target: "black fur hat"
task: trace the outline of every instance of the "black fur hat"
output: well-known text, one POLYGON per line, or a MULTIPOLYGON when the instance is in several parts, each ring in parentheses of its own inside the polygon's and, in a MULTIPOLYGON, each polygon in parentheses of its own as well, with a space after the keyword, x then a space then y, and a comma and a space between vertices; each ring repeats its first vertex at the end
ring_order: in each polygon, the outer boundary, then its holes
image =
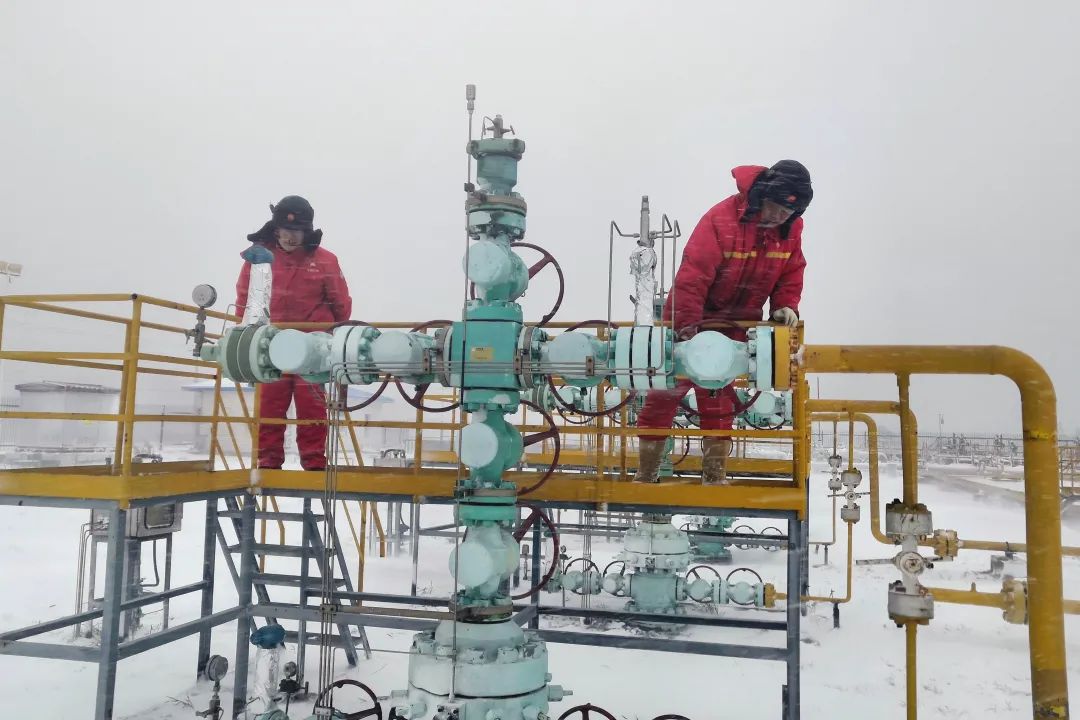
POLYGON ((312 206, 305 198, 295 195, 290 195, 283 198, 275 205, 270 205, 272 218, 257 231, 247 236, 249 241, 272 244, 276 241, 274 230, 280 228, 304 231, 304 246, 310 248, 316 247, 321 243, 322 231, 314 228, 314 211, 312 206))
POLYGON ((794 214, 779 228, 780 236, 786 238, 794 221, 804 213, 813 198, 813 191, 809 172, 800 162, 792 160, 783 160, 758 175, 747 195, 747 208, 743 218, 753 218, 760 210, 762 201, 768 199, 792 210, 794 214))

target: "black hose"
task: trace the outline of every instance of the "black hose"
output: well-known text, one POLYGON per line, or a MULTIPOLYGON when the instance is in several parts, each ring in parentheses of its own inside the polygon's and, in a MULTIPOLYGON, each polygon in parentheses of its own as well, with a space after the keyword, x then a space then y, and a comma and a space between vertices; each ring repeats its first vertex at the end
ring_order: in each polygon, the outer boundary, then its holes
POLYGON ((144 584, 140 583, 140 588, 151 588, 158 587, 161 583, 158 567, 158 560, 157 553, 158 541, 156 538, 152 543, 152 553, 154 576, 154 584, 144 584))

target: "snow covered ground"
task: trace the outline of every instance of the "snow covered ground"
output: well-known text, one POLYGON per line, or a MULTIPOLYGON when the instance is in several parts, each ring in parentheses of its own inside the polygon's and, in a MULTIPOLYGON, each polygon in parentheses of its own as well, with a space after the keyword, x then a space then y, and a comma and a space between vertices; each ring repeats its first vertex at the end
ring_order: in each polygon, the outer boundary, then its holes
MULTIPOLYGON (((782 663, 573 646, 550 645, 552 680, 573 690, 575 695, 555 707, 556 714, 576 703, 589 702, 605 707, 622 720, 648 720, 662 713, 679 713, 695 720, 778 718, 784 671, 782 663)), ((890 565, 856 566, 853 602, 843 607, 840 629, 833 629, 829 604, 815 605, 803 622, 802 690, 804 718, 863 717, 887 720, 904 718, 904 637, 886 616, 886 585, 898 575, 890 565)), ((1026 627, 1005 624, 997 610, 938 604, 936 620, 919 632, 919 707, 924 718, 1029 718, 1031 713, 1026 627)), ((5 590, 0 601, 0 629, 5 630, 73 612, 78 525, 86 521, 87 511, 0 507, 0 575, 5 590)), ((208 685, 194 682, 196 638, 192 637, 119 663, 116 717, 137 720, 189 718, 207 705, 208 685)), ((0 707, 13 717, 85 718, 92 717, 97 665, 0 656, 0 707)), ((963 538, 1023 540, 1023 504, 1010 494, 973 492, 971 484, 926 478, 920 495, 934 513, 935 526, 957 529, 963 538)), ((411 632, 371 629, 374 657, 351 672, 339 653, 337 670, 371 685, 381 696, 404 686, 411 632)), ((930 585, 997 591, 1001 581, 988 576, 989 553, 966 552, 954 563, 937 563, 923 580, 930 585)), ((184 530, 176 537, 174 585, 198 580, 201 561, 201 503, 187 507, 184 530)), ((424 537, 421 547, 420 592, 445 597, 451 585, 446 565, 451 540, 424 537)), ((410 572, 407 547, 396 556, 369 560, 366 590, 408 593, 410 572)), ((839 541, 825 567, 822 554, 811 554, 811 594, 843 594, 845 549, 841 524, 839 541)), ((751 566, 784 590, 783 552, 736 551, 735 566, 751 566)), ((696 629, 680 633, 681 638, 783 644, 783 633, 740 630, 696 629)), ((831 530, 823 466, 815 466, 811 540, 828 540, 831 530)), ((1080 708, 1080 617, 1066 618, 1072 706, 1080 708)), ((855 528, 855 558, 888 558, 893 552, 869 535, 869 513, 864 505, 863 519, 855 528)), ((213 650, 232 659, 235 641, 234 623, 214 630, 213 650)), ((197 615, 197 597, 173 600, 170 614, 174 625, 197 615)), ((223 563, 219 559, 218 608, 235 604, 235 592, 223 563)), ((1080 560, 1065 559, 1066 595, 1080 599, 1080 560)), ((619 541, 593 537, 593 557, 601 566, 619 551, 619 541)), ((1075 513, 1066 517, 1064 543, 1080 546, 1080 518, 1075 513)), ((883 498, 899 495, 899 477, 883 468, 883 498)), ((424 525, 448 519, 447 508, 424 506, 424 525)), ((591 599, 593 606, 620 607, 623 601, 609 596, 591 599)), ((563 538, 571 556, 580 555, 580 537, 563 538)), ((34 639, 63 642, 71 640, 67 630, 34 639)), ((286 571, 289 560, 272 558, 268 570, 286 571)), ((309 679, 315 679, 317 651, 309 653, 309 679)), ((223 692, 226 709, 231 707, 231 674, 223 692)), ((544 594, 544 604, 561 603, 561 594, 544 594)), ((304 717, 307 705, 294 706, 292 717, 304 717)), ((744 521, 759 530, 770 522, 750 519, 744 521)), ((146 616, 148 625, 160 625, 160 613, 146 616)), ((288 590, 272 589, 272 597, 288 598, 288 590)), ((345 542, 353 568, 356 552, 345 542)), ((759 612, 723 608, 720 613, 759 612)), ((341 519, 343 539, 349 530, 341 519)))

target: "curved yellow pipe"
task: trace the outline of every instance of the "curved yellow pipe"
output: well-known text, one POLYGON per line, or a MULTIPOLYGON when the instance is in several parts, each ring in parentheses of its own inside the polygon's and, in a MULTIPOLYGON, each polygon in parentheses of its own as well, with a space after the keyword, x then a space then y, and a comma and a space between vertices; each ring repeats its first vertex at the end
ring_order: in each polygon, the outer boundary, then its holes
MULTIPOLYGON (((876 422, 867 412, 852 412, 845 414, 821 412, 814 412, 811 416, 812 421, 834 422, 838 419, 850 418, 856 422, 861 422, 866 426, 868 441, 870 502, 870 527, 873 537, 881 543, 890 546, 895 546, 895 542, 886 536, 881 528, 881 515, 879 505, 879 450, 878 427, 876 422)), ((810 401, 815 402, 830 403, 834 401, 810 401)))
MULTIPOLYGON (((815 421, 829 422, 836 418, 842 419, 848 415, 854 416, 855 420, 867 424, 868 436, 877 437, 877 425, 867 413, 896 415, 901 416, 900 403, 887 401, 843 400, 809 400, 807 404, 815 421)), ((870 485, 872 532, 875 538, 884 544, 895 545, 881 530, 879 501, 880 493, 880 474, 875 471, 878 460, 875 443, 871 442, 870 485)), ((957 539, 958 549, 1027 553, 1027 543, 970 539, 957 539)), ((913 412, 909 411, 911 422, 907 427, 906 435, 916 432, 916 438, 910 442, 914 449, 910 461, 904 456, 905 475, 909 465, 917 468, 918 458, 917 433, 917 420, 913 412)), ((1080 546, 1062 546, 1062 556, 1080 557, 1080 546)), ((924 547, 934 547, 933 541, 925 540, 919 543, 924 547)))
POLYGON ((1029 633, 1033 712, 1035 718, 1068 718, 1068 704, 1064 630, 1061 526, 1059 501, 1056 397, 1052 382, 1042 367, 1029 356, 1014 349, 997 346, 848 346, 810 345, 803 348, 802 361, 806 373, 966 374, 1006 376, 1017 385, 1021 396, 1024 445, 1025 516, 1027 541, 1030 624, 1029 633))

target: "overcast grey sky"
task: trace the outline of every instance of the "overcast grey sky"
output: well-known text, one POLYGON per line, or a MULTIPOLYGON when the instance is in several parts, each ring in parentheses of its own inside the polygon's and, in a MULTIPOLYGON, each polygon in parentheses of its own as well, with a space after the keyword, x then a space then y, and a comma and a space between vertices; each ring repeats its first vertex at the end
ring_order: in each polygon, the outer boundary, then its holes
MULTIPOLYGON (((564 318, 600 317, 605 305, 608 220, 633 225, 641 193, 689 230, 705 210, 732 192, 731 166, 794 157, 810 167, 816 189, 803 240, 809 263, 802 310, 810 343, 992 343, 1022 348, 1043 363, 1057 384, 1063 431, 1080 431, 1080 376, 1076 373, 1079 251, 1074 213, 1080 196, 1080 146, 1076 137, 1080 59, 1075 38, 1080 2, 588 2, 526 6, 522 3, 192 2, 10 0, 2 4, 6 108, 0 117, 5 215, 0 258, 27 266, 11 292, 140 292, 186 301, 191 285, 208 280, 230 297, 246 235, 267 219, 267 203, 294 192, 311 199, 328 248, 339 255, 354 294, 354 317, 372 320, 446 318, 460 307, 465 124, 463 85, 478 84, 480 112, 504 114, 527 144, 518 187, 529 203, 529 240, 547 247, 563 263, 568 284, 564 318)), ((926 430, 944 412, 947 430, 1019 430, 1017 393, 1006 380, 916 380, 913 394, 926 430)), ((822 379, 824 396, 896 397, 894 382, 822 379)), ((539 280, 524 304, 534 319, 549 305, 553 285, 539 280)), ((626 245, 617 254, 618 297, 626 296, 626 245)))

